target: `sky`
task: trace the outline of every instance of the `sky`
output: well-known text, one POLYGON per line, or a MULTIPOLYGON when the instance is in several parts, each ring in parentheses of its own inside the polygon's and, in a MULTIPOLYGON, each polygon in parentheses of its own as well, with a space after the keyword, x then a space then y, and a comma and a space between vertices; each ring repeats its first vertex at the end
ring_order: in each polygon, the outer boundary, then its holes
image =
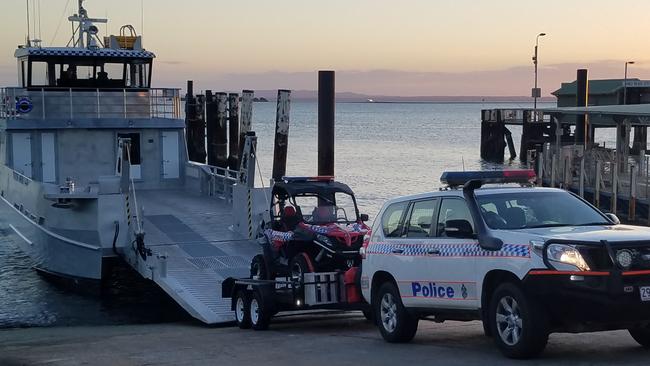
MULTIPOLYGON (((107 29, 100 25, 102 33, 116 34, 122 24, 132 24, 143 34, 145 48, 157 54, 154 70, 154 86, 183 87, 187 79, 194 79, 197 90, 286 89, 312 90, 317 88, 317 69, 337 70, 337 91, 382 95, 464 95, 509 96, 529 95, 534 79, 532 57, 536 35, 542 31, 548 35, 539 39, 539 83, 545 96, 559 87, 561 82, 574 80, 577 68, 588 68, 590 79, 623 78, 625 60, 636 61, 629 67, 628 78, 650 79, 650 52, 647 39, 650 32, 650 0, 546 0, 542 1, 518 0, 273 0, 87 0, 84 5, 92 17, 109 17, 107 29)), ((3 0, 3 11, 0 17, 0 80, 3 85, 16 85, 15 47, 24 42, 26 34, 26 0, 3 0)), ((76 11, 76 0, 31 0, 30 4, 40 5, 40 17, 32 12, 32 25, 46 46, 64 46, 71 34, 70 23, 64 18, 76 11)))

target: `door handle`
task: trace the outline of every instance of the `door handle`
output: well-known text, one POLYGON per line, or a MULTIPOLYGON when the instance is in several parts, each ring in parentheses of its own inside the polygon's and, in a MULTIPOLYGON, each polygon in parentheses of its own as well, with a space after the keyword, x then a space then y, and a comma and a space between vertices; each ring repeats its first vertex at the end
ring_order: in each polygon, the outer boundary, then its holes
POLYGON ((435 248, 431 248, 427 250, 427 254, 432 255, 438 255, 440 254, 440 250, 435 248))
POLYGON ((394 254, 402 254, 404 251, 404 249, 402 248, 394 248, 390 251, 394 254))

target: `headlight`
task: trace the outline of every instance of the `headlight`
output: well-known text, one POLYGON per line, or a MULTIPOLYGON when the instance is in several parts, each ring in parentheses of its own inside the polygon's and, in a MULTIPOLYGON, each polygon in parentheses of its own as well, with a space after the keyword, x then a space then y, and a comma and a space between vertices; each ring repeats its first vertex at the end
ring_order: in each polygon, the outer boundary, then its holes
POLYGON ((547 249, 547 254, 548 260, 557 263, 558 265, 553 264, 558 270, 565 269, 572 270, 578 269, 582 271, 589 271, 590 269, 586 262, 578 250, 573 246, 561 244, 550 244, 547 249), (566 268, 561 268, 563 264, 566 268))
POLYGON ((330 238, 324 235, 318 234, 316 236, 316 240, 326 245, 331 247, 333 244, 330 238))
POLYGON ((623 250, 619 250, 616 255, 616 259, 619 265, 624 269, 629 269, 632 264, 634 257, 633 253, 629 250, 625 249, 623 250))

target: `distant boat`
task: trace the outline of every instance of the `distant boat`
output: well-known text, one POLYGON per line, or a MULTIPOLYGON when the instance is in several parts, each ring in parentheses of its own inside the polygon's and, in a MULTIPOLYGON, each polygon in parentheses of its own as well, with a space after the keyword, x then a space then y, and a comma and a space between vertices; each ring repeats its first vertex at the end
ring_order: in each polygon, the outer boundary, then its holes
POLYGON ((369 98, 368 100, 367 98, 367 102, 370 103, 374 103, 374 100, 369 98))

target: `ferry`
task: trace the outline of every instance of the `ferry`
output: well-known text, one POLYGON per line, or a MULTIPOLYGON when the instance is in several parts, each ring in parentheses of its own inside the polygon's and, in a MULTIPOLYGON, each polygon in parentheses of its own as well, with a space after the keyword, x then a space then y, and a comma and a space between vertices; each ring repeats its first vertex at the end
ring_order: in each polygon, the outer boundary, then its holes
POLYGON ((256 190, 253 186, 255 136, 247 136, 240 169, 232 170, 189 161, 179 88, 152 88, 154 53, 144 48, 142 36, 131 26, 122 26, 119 35, 100 37, 97 24, 106 24, 108 19, 92 18, 79 0, 77 13, 69 17, 74 31, 66 47, 42 47, 38 41, 30 41, 14 50, 18 68, 18 86, 0 88, 0 224, 31 259, 36 270, 76 282, 99 281, 107 276, 111 261, 124 260, 146 278, 153 280, 192 315, 207 323, 234 320, 229 307, 220 297, 220 281, 227 276, 247 274, 251 258, 258 252, 258 245, 252 240, 253 226, 258 224, 257 201, 264 202, 264 189, 256 190))

